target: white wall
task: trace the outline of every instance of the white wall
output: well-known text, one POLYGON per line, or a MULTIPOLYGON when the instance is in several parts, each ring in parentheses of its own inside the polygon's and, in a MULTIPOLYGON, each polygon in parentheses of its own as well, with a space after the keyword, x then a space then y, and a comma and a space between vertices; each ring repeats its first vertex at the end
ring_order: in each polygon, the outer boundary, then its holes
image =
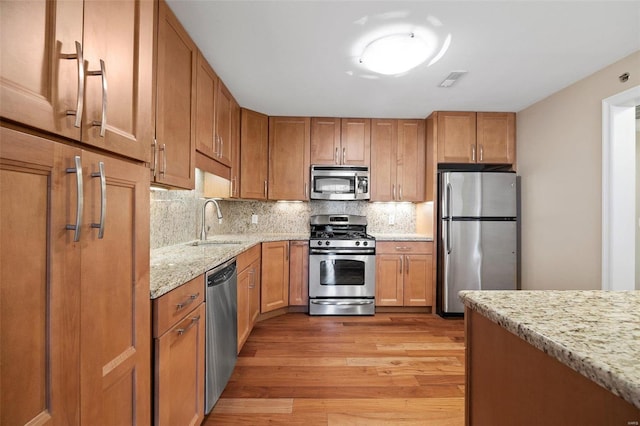
POLYGON ((522 180, 522 289, 601 289, 601 215, 602 135, 602 100, 608 97, 640 84, 640 52, 637 52, 517 113, 517 168, 522 180), (631 73, 627 83, 621 83, 617 77, 625 72, 631 73))

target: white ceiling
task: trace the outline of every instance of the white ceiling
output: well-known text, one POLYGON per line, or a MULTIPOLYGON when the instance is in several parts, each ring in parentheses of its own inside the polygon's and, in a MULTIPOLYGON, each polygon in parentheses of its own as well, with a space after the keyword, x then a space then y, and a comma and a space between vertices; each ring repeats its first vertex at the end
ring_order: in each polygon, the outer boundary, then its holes
MULTIPOLYGON (((640 49, 640 1, 402 1, 263 1, 167 0, 170 6, 213 67, 242 106, 271 115, 401 118, 423 118, 436 110, 519 111, 582 78, 640 49), (444 57, 431 66, 424 64, 402 76, 378 76, 364 70, 358 63, 358 53, 354 49, 365 37, 390 26, 428 26, 442 38, 451 33, 452 41, 444 57), (437 86, 450 72, 457 70, 469 71, 453 87, 446 89, 437 86)), ((640 70, 625 70, 634 74, 640 70)))

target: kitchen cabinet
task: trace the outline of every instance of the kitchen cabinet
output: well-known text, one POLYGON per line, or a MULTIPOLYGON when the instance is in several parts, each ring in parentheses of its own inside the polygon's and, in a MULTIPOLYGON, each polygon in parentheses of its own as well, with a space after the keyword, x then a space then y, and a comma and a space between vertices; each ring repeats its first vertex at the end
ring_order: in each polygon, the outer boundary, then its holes
POLYGON ((311 164, 344 165, 353 165, 368 166, 370 162, 370 133, 371 119, 311 118, 311 164))
POLYGON ((240 166, 241 162, 240 139, 240 130, 241 110, 240 106, 236 100, 232 97, 231 122, 232 129, 231 144, 232 149, 231 156, 231 179, 230 198, 240 198, 240 175, 241 171, 240 166))
POLYGON ((308 306, 309 302, 308 289, 308 281, 309 241, 290 241, 290 248, 289 273, 289 306, 308 306))
POLYGON ((268 242, 262 243, 261 291, 261 307, 260 312, 264 313, 288 306, 289 302, 289 241, 278 241, 276 242, 268 242))
POLYGON ((39 0, 24 2, 0 2, 0 38, 2 42, 2 66, 0 72, 0 116, 22 124, 142 161, 148 161, 153 136, 152 71, 154 2, 147 0, 130 0, 119 2, 115 8, 111 2, 79 1, 72 2, 39 0))
POLYGON ((261 245, 258 244, 237 256, 238 283, 237 292, 237 306, 238 352, 239 354, 254 325, 260 312, 261 263, 261 245))
POLYGON ((515 164, 515 113, 491 112, 435 112, 438 161, 438 163, 515 164))
POLYGON ((0 381, 2 385, 0 424, 21 424, 49 420, 56 424, 149 424, 151 408, 150 391, 149 213, 149 174, 145 167, 55 142, 5 127, 0 127, 0 237, 0 289, 2 297, 0 345, 0 381))
POLYGON ((240 156, 240 198, 249 199, 266 200, 267 196, 269 157, 269 135, 268 131, 269 119, 266 115, 247 109, 241 108, 240 156))
POLYGON ((201 275, 153 301, 155 362, 155 414, 154 425, 200 424, 204 418, 205 360, 206 305, 204 301, 205 289, 205 277, 201 275))
POLYGON ((217 161, 227 166, 231 166, 232 159, 231 158, 233 142, 233 125, 232 121, 233 103, 233 97, 222 81, 218 80, 216 99, 216 119, 215 124, 217 144, 216 157, 217 161))
POLYGON ((378 241, 376 248, 376 306, 433 306, 432 255, 432 242, 410 242, 402 241, 388 242, 378 241))
POLYGON ((268 200, 309 200, 310 141, 310 117, 269 117, 269 159, 268 200))
POLYGON ((402 201, 421 202, 425 200, 425 163, 426 159, 425 146, 425 120, 407 120, 375 119, 372 122, 371 185, 371 201, 402 201))
MULTIPOLYGON (((197 48, 175 16, 164 1, 159 1, 158 6, 157 47, 157 99, 156 122, 156 139, 154 143, 154 159, 152 167, 155 182, 172 187, 191 189, 195 188, 196 90, 197 48)), ((201 129, 204 135, 205 130, 201 129)))

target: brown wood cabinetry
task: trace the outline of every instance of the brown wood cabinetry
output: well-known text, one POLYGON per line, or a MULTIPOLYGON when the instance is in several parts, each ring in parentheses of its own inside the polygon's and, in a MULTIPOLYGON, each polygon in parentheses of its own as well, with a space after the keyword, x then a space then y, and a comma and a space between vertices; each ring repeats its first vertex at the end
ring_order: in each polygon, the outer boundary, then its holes
POLYGON ((233 97, 232 101, 231 120, 232 129, 231 144, 232 149, 231 156, 231 179, 230 198, 240 198, 240 175, 241 171, 240 166, 241 162, 240 137, 240 132, 241 108, 237 101, 233 97))
POLYGON ((2 127, 0 131, 0 237, 0 282, 3 302, 0 314, 2 329, 0 340, 2 363, 0 378, 3 388, 1 399, 0 423, 5 424, 51 421, 55 424, 150 424, 150 343, 148 170, 143 167, 2 127))
POLYGON ((139 160, 148 161, 153 134, 152 76, 154 4, 147 0, 131 0, 119 2, 116 8, 109 2, 80 1, 72 2, 42 0, 25 2, 0 2, 0 39, 5 40, 2 46, 2 73, 0 80, 0 115, 5 118, 139 160))
POLYGON ((432 255, 432 242, 408 242, 404 241, 386 242, 379 241, 376 246, 376 306, 433 306, 432 255))
POLYGON ((218 80, 216 99, 215 118, 215 124, 217 144, 216 155, 216 160, 221 163, 230 167, 232 161, 233 133, 233 97, 222 81, 218 80))
POLYGON ((498 112, 435 112, 434 117, 436 121, 437 153, 438 163, 466 163, 489 164, 515 164, 515 114, 498 112))
POLYGON ((261 263, 261 245, 259 244, 242 253, 237 258, 238 281, 237 302, 238 354, 240 352, 254 325, 260 312, 261 263))
POLYGON ((311 164, 348 165, 355 165, 368 166, 370 162, 370 133, 371 119, 311 118, 311 164))
POLYGON ((197 59, 196 84, 196 150, 213 159, 217 158, 217 136, 215 130, 215 103, 218 84, 218 78, 214 71, 203 56, 198 50, 197 59))
POLYGON ((205 348, 206 310, 204 301, 205 285, 205 276, 201 275, 155 300, 154 301, 155 385, 155 425, 199 425, 204 418, 205 364, 205 348))
POLYGON ((289 241, 278 241, 276 242, 268 242, 262 243, 261 296, 261 307, 260 312, 264 313, 288 306, 289 302, 289 241))
POLYGON ((241 108, 240 165, 240 198, 255 199, 267 199, 268 174, 269 160, 269 133, 268 129, 269 123, 269 119, 266 115, 250 110, 241 108))
MULTIPOLYGON (((157 90, 156 135, 154 159, 152 167, 155 182, 169 186, 190 189, 195 188, 196 88, 197 48, 175 16, 164 1, 160 1, 158 5, 157 68, 157 90)), ((207 134, 206 129, 201 128, 202 134, 207 134)))
POLYGON ((405 201, 420 202, 425 200, 425 120, 391 120, 373 119, 372 124, 372 130, 371 143, 372 147, 371 158, 371 201, 405 201))
POLYGON ((290 241, 290 248, 289 275, 289 306, 308 306, 309 301, 308 292, 308 271, 309 249, 309 241, 290 241))
POLYGON ((310 132, 310 117, 269 117, 269 160, 268 199, 275 200, 309 200, 310 132))

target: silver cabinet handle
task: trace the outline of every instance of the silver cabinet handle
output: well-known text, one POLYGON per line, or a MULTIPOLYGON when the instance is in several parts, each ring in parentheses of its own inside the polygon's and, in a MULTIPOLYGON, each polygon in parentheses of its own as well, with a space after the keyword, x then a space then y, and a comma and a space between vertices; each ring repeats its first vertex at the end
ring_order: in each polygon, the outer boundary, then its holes
POLYGON ((267 195, 268 182, 266 179, 264 182, 264 195, 266 199, 267 195))
POLYGON ((96 177, 100 178, 101 196, 101 203, 100 216, 99 223, 91 223, 91 228, 98 228, 98 239, 102 239, 104 235, 105 220, 106 212, 106 178, 104 170, 104 162, 100 161, 98 164, 100 170, 91 174, 92 179, 96 177))
POLYGON ((200 319, 200 315, 197 316, 192 318, 191 317, 191 322, 187 327, 183 328, 176 329, 176 332, 179 334, 177 335, 182 335, 190 329, 196 324, 198 323, 200 319))
POLYGON ((402 274, 403 272, 403 257, 401 256, 400 258, 399 273, 402 274))
POLYGON ((343 147, 342 150, 342 164, 346 164, 346 148, 343 147))
POLYGON ((220 139, 220 143, 219 158, 222 158, 223 156, 224 139, 221 136, 220 139))
POLYGON ((67 230, 74 230, 74 241, 77 242, 79 241, 81 233, 81 225, 83 213, 83 179, 81 157, 79 156, 75 156, 75 168, 67 168, 66 171, 68 173, 76 173, 77 196, 76 213, 76 221, 75 225, 71 224, 67 224, 66 227, 67 230))
POLYGON ((392 186, 392 199, 395 200, 396 200, 396 187, 394 183, 392 186))
POLYGON ((164 176, 166 172, 167 164, 167 158, 166 145, 167 144, 163 143, 160 148, 159 151, 161 151, 163 154, 163 166, 161 170, 160 171, 160 175, 164 176))
POLYGON ((399 199, 401 202, 403 198, 402 185, 398 185, 399 193, 399 199))
POLYGON ((218 139, 219 141, 218 135, 214 135, 214 154, 217 158, 218 156, 218 139))
POLYGON ((339 148, 337 147, 336 146, 335 151, 334 159, 335 164, 339 164, 338 154, 339 148))
POLYGON ((475 145, 471 145, 472 153, 472 161, 475 162, 476 160, 476 147, 475 145))
POLYGON ((305 182, 304 185, 304 197, 308 197, 308 182, 305 182))
POLYGON ((87 71, 87 76, 101 76, 102 86, 102 112, 100 121, 92 121, 92 126, 100 126, 100 138, 105 136, 107 121, 107 80, 105 64, 101 58, 100 63, 100 71, 87 71))
POLYGON ((405 271, 407 275, 409 274, 410 264, 410 258, 406 257, 406 271, 405 271))
POLYGON ((188 296, 186 300, 177 304, 176 305, 176 311, 178 311, 193 303, 193 301, 199 297, 199 293, 195 293, 188 296))
POLYGON ((156 175, 157 167, 157 140, 158 139, 154 138, 152 145, 153 164, 151 169, 153 173, 153 177, 157 176, 156 175))
POLYGON ((82 119, 84 100, 84 82, 85 78, 84 73, 84 64, 82 46, 79 41, 75 41, 76 54, 61 54, 61 59, 76 59, 77 63, 78 75, 77 100, 75 110, 67 110, 65 115, 75 115, 75 121, 74 125, 76 128, 80 128, 82 119))
POLYGON ((483 147, 484 146, 480 145, 479 156, 479 161, 483 161, 483 147))

